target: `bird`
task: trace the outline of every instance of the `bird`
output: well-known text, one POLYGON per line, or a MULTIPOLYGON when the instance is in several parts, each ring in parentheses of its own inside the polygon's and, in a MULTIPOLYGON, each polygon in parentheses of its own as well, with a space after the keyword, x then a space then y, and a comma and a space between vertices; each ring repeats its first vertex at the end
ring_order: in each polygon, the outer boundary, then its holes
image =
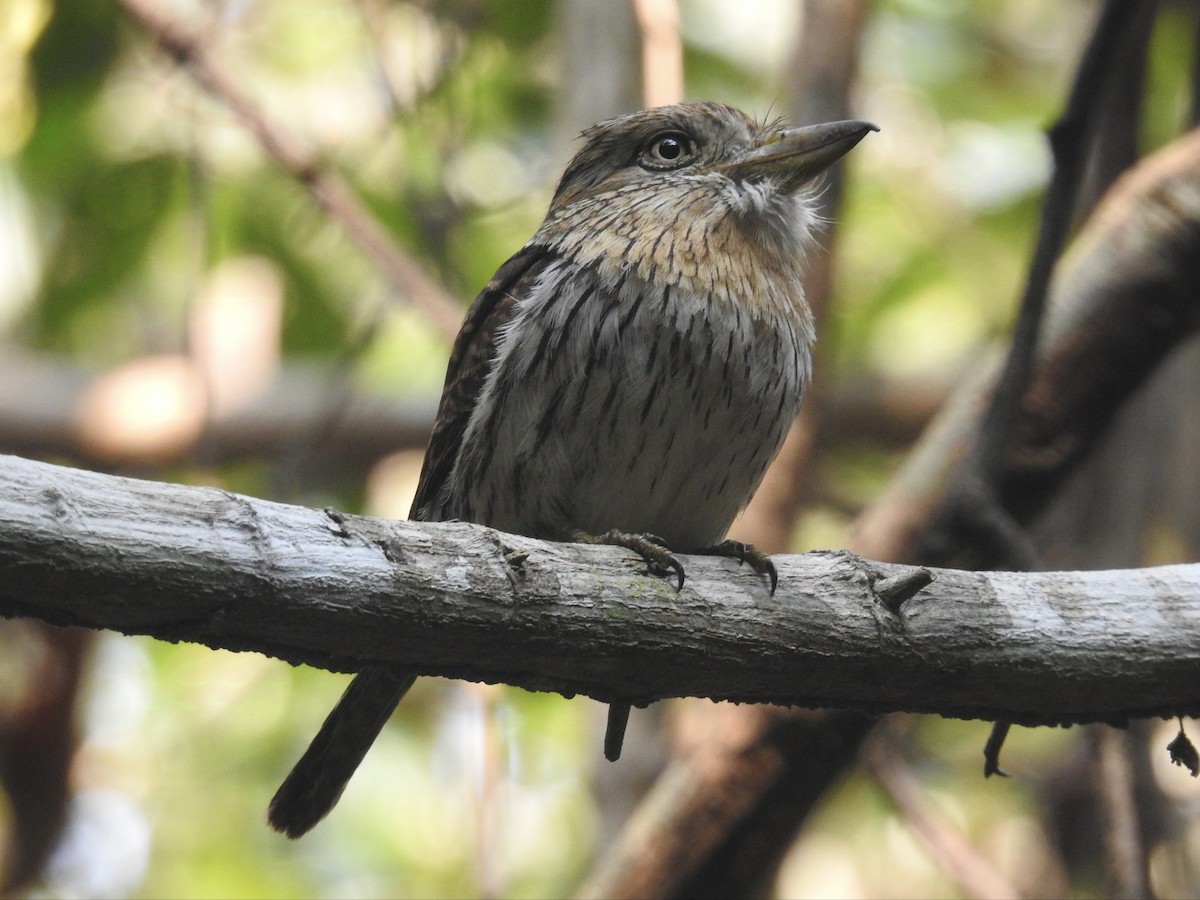
MULTIPOLYGON (((581 132, 582 145, 561 175, 544 221, 530 240, 499 268, 468 310, 451 352, 445 383, 409 517, 425 521, 459 520, 547 540, 614 544, 637 552, 655 573, 674 576, 680 590, 686 574, 677 554, 717 554, 747 562, 775 589, 777 574, 767 555, 725 536, 736 515, 748 502, 783 442, 810 381, 814 322, 803 292, 804 254, 821 224, 816 208, 820 175, 877 127, 857 119, 802 127, 754 119, 736 108, 708 100, 647 109, 601 122, 581 132)), ((358 674, 270 803, 268 818, 272 827, 294 839, 307 832, 333 808, 350 778, 416 675, 374 667, 358 674)), ((610 760, 619 757, 630 704, 613 702, 603 749, 610 760)))

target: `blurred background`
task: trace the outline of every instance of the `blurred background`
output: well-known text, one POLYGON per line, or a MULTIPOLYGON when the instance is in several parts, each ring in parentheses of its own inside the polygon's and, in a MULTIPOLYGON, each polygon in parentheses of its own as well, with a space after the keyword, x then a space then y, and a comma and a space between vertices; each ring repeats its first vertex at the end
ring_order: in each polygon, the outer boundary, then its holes
MULTIPOLYGON (((609 115, 683 98, 709 98, 802 122, 852 116, 879 124, 824 190, 832 223, 814 267, 824 317, 802 478, 755 504, 739 531, 776 550, 845 547, 854 517, 877 495, 937 407, 1009 331, 1031 251, 1050 158, 1043 131, 1060 111, 1100 4, 1035 0, 699 0, 622 2, 459 0, 0 0, 0 451, 113 473, 204 485, 295 503, 399 517, 407 513, 458 316, 490 276, 537 228, 578 130, 609 115), (181 33, 199 54, 162 52, 181 33), (371 244, 376 216, 395 246, 371 244)), ((635 714, 625 758, 614 767, 601 760, 602 706, 586 700, 424 678, 407 698, 329 819, 299 843, 266 828, 265 804, 348 680, 264 657, 9 621, 0 630, 0 750, 7 801, 0 813, 7 893, 43 897, 556 897, 572 892, 606 850, 663 761, 704 737, 704 703, 663 704, 635 714)), ((1103 731, 1015 729, 1004 752, 1009 780, 980 777, 986 723, 897 716, 884 726, 885 757, 872 750, 827 792, 785 857, 771 893, 789 897, 1102 896, 1111 892, 1093 763, 1103 731)), ((1047 561, 1058 567, 1108 567, 1195 560, 1199 549, 1195 454, 1197 350, 1189 346, 1127 413, 1077 494, 1042 525, 1047 561)), ((1161 896, 1200 896, 1200 787, 1162 751, 1178 725, 1159 721, 1136 727, 1131 758, 1151 886, 1161 896)), ((1134 144, 1142 154, 1163 145, 1192 122, 1197 3, 1147 2, 1151 16, 1134 144)))

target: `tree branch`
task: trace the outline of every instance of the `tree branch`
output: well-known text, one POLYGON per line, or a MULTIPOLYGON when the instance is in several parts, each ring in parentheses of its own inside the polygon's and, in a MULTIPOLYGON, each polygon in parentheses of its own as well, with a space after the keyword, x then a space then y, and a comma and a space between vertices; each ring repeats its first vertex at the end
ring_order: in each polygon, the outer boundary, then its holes
POLYGON ((1143 6, 1107 0, 1081 60, 1064 111, 1047 135, 1054 160, 1054 172, 1047 190, 1036 243, 1008 356, 1000 375, 991 406, 983 418, 979 439, 974 448, 975 474, 990 490, 994 489, 1020 413, 1021 401, 1033 375, 1051 278, 1068 237, 1086 167, 1088 150, 1101 116, 1115 62, 1134 50, 1134 40, 1141 32, 1131 32, 1130 25, 1142 14, 1143 6))
POLYGON ((955 827, 938 815, 926 796, 919 778, 904 761, 899 743, 891 734, 870 743, 865 752, 867 769, 899 813, 903 821, 938 866, 968 898, 1003 900, 1021 896, 1019 892, 955 827))
MULTIPOLYGON (((402 449, 423 449, 428 441, 437 409, 437 397, 431 394, 408 398, 367 391, 342 389, 330 368, 293 362, 284 364, 274 379, 244 405, 208 416, 195 440, 151 446, 115 425, 107 431, 103 445, 97 444, 84 426, 85 411, 100 379, 61 358, 0 346, 0 452, 41 457, 66 456, 82 465, 103 468, 118 463, 129 465, 162 465, 200 458, 210 465, 264 458, 277 461, 302 450, 310 467, 346 478, 357 477, 382 457, 402 449)), ((919 420, 919 409, 901 409, 896 417, 880 416, 898 435, 919 420)), ((857 389, 846 405, 859 422, 874 409, 865 390, 857 389)), ((861 426, 852 418, 848 424, 852 436, 861 426)))
MULTIPOLYGON (((1019 525, 1035 521, 1097 443, 1123 405, 1147 380, 1177 346, 1200 330, 1200 308, 1195 299, 1195 286, 1200 280, 1200 129, 1196 129, 1143 160, 1113 186, 1056 269, 1053 293, 1037 370, 1022 403, 1021 414, 996 487, 998 497, 1019 525)), ((995 549, 958 531, 940 530, 948 494, 980 425, 980 410, 994 386, 995 369, 981 364, 947 402, 885 492, 856 524, 856 548, 890 560, 930 560, 986 568, 998 557, 995 549)))
POLYGON ((844 551, 779 557, 780 590, 772 597, 758 576, 728 560, 688 557, 688 582, 681 593, 622 550, 532 540, 462 523, 420 523, 375 519, 268 502, 217 490, 124 479, 5 456, 0 470, 0 613, 262 653, 332 669, 392 665, 437 675, 636 703, 680 696, 878 711, 906 710, 1043 725, 1200 713, 1200 565, 1126 571, 1046 574, 936 571, 936 580, 905 600, 907 579, 917 588, 925 570, 868 561, 844 551))
POLYGON ((250 133, 265 152, 303 185, 317 205, 339 224, 382 273, 392 287, 408 302, 422 311, 449 340, 457 333, 463 315, 461 305, 420 263, 403 252, 383 224, 355 194, 340 175, 320 162, 291 132, 267 116, 191 30, 173 18, 155 0, 120 0, 122 6, 158 45, 161 50, 189 72, 202 88, 225 105, 250 133))

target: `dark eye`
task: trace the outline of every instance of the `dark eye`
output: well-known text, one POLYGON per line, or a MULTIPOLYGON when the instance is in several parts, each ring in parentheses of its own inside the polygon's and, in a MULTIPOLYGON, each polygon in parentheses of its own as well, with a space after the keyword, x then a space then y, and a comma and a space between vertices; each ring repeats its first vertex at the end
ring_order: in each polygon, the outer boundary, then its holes
POLYGON ((639 162, 643 167, 653 169, 673 169, 689 164, 695 153, 695 144, 689 136, 681 132, 666 132, 653 137, 640 155, 639 162))

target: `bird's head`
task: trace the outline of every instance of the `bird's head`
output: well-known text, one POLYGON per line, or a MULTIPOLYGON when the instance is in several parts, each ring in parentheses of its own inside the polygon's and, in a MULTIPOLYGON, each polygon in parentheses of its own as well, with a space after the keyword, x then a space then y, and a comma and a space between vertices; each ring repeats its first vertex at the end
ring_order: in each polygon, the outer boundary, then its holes
POLYGON ((760 123, 731 106, 704 101, 650 109, 598 123, 583 131, 584 146, 572 160, 560 180, 551 205, 552 212, 592 195, 641 189, 660 190, 702 182, 761 187, 767 185, 782 196, 796 193, 877 127, 863 121, 844 121, 805 127, 787 127, 778 122, 760 123))
POLYGON ((759 123, 735 108, 712 102, 695 102, 646 110, 599 123, 582 132, 583 145, 562 175, 538 238, 582 262, 630 270, 681 285, 702 277, 710 283, 724 275, 742 279, 740 272, 726 271, 727 260, 745 270, 764 268, 791 279, 797 270, 797 248, 812 231, 816 218, 805 187, 876 127, 864 121, 844 121, 806 127, 787 127, 777 122, 759 123))

